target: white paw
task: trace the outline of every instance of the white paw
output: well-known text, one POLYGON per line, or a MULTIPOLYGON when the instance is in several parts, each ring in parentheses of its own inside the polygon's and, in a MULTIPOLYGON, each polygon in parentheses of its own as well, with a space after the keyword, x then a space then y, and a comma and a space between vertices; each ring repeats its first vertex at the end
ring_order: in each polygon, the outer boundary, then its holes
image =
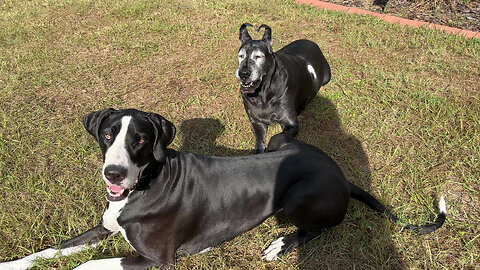
POLYGON ((271 243, 269 247, 262 253, 262 260, 270 261, 274 261, 278 259, 278 255, 284 245, 283 239, 285 238, 283 237, 281 237, 271 243))

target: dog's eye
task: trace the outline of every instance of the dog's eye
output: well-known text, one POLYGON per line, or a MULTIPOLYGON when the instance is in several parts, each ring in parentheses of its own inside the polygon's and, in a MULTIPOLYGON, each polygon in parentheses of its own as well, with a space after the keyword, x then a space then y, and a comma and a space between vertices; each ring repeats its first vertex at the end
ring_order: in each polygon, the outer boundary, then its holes
POLYGON ((261 55, 257 55, 253 57, 255 58, 253 59, 257 60, 262 58, 265 57, 261 55))
POLYGON ((244 55, 238 55, 239 60, 240 59, 243 59, 244 57, 244 55))
POLYGON ((103 136, 108 140, 112 139, 111 138, 111 134, 107 133, 103 136))
POLYGON ((144 139, 140 138, 139 140, 138 138, 138 144, 143 144, 145 142, 144 139))

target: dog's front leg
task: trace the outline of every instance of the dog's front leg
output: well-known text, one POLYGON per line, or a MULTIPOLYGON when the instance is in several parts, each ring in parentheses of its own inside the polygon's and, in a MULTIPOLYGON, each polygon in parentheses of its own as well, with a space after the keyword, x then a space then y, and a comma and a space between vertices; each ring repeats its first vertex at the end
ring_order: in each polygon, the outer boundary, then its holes
POLYGON ((113 232, 107 229, 102 225, 99 225, 79 235, 60 244, 60 248, 62 249, 73 248, 73 247, 89 245, 93 246, 102 240, 106 238, 112 234, 113 232))
POLYGON ((251 123, 253 132, 256 140, 255 145, 255 152, 253 153, 257 154, 265 152, 265 140, 268 129, 268 125, 258 122, 253 122, 251 123))
POLYGON ((17 270, 22 269, 27 269, 33 266, 36 259, 49 259, 57 257, 70 255, 95 246, 95 244, 107 237, 111 232, 106 229, 101 225, 99 225, 75 237, 60 244, 59 248, 50 248, 40 251, 18 260, 2 263, 0 263, 0 270, 15 269, 17 270))

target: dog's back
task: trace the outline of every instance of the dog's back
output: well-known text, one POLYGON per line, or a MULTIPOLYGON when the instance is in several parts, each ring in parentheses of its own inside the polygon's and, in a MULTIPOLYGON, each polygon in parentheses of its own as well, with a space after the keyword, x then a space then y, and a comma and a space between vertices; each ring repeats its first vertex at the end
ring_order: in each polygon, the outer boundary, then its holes
POLYGON ((307 105, 316 95, 321 87, 330 81, 331 74, 330 67, 319 47, 315 42, 303 39, 297 40, 287 45, 275 53, 276 59, 286 71, 288 75, 287 90, 292 97, 294 102, 297 115, 301 114, 307 105))
POLYGON ((313 69, 309 69, 310 73, 314 72, 318 74, 324 75, 320 78, 321 86, 326 84, 330 81, 331 77, 331 70, 329 65, 325 57, 319 47, 316 43, 305 39, 300 39, 302 40, 297 40, 287 45, 276 52, 277 55, 284 55, 293 57, 290 59, 303 59, 306 65, 311 65, 313 69))

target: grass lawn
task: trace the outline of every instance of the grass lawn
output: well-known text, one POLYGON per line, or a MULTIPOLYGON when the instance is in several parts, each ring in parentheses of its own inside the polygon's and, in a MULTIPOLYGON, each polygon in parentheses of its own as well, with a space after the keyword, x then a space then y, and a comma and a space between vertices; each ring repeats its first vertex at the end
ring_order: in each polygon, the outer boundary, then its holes
MULTIPOLYGON (((159 113, 174 123, 178 132, 172 148, 212 155, 247 155, 253 148, 254 140, 234 76, 238 46, 238 28, 244 21, 259 25, 264 22, 272 27, 275 51, 295 39, 306 38, 319 43, 332 68, 332 79, 300 117, 300 139, 323 149, 337 161, 350 180, 370 191, 402 218, 415 224, 434 220, 439 196, 445 194, 448 212, 446 224, 433 234, 422 236, 401 229, 353 200, 345 221, 302 248, 273 263, 262 262, 260 253, 273 239, 294 229, 270 219, 256 228, 204 254, 178 258, 177 269, 475 269, 480 261, 480 42, 425 29, 415 29, 388 24, 369 17, 316 10, 287 0, 211 1, 207 0, 175 1, 7 0, 0 4, 0 261, 15 259, 68 239, 98 224, 106 204, 105 188, 100 176, 101 160, 100 150, 81 125, 81 118, 89 112, 107 107, 140 109, 159 113)), ((91 250, 65 258, 38 262, 38 269, 70 269, 87 260, 134 254, 134 250, 118 235, 91 250)), ((280 127, 273 127, 269 135, 280 131, 280 127)), ((260 37, 251 29, 253 38, 260 37)))

